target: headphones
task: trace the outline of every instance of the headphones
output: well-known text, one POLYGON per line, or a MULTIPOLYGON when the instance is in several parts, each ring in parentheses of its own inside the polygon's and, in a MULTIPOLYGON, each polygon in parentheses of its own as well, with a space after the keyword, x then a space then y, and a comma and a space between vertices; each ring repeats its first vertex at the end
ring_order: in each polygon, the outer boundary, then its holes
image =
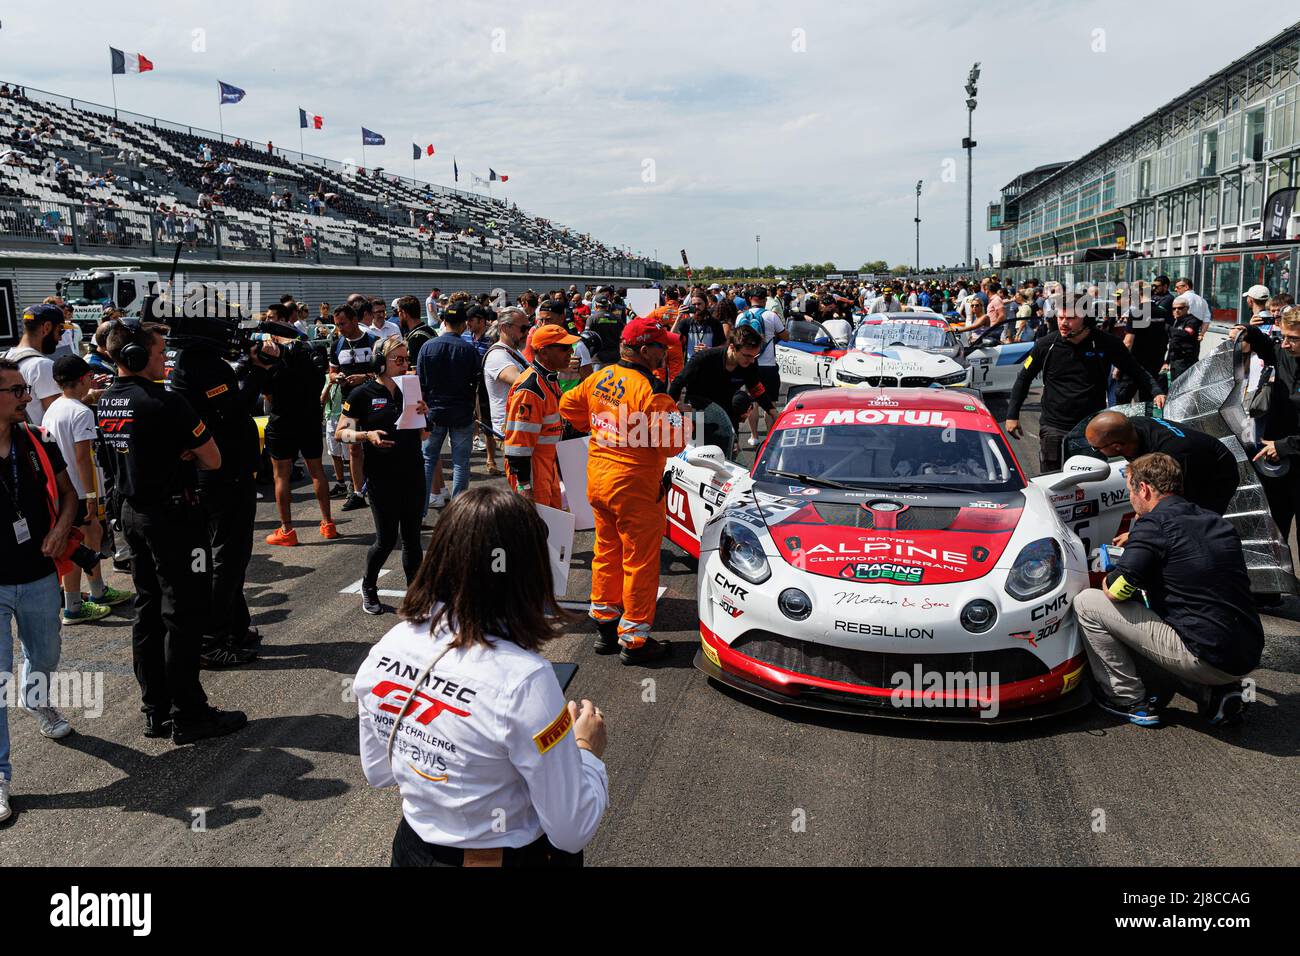
MULTIPOLYGON (((119 325, 130 333, 131 339, 120 349, 117 359, 118 363, 132 373, 139 374, 147 367, 150 359, 150 346, 145 344, 145 331, 138 320, 118 320, 119 325)), ((147 342, 152 345, 152 332, 147 342)))
POLYGON ((377 373, 384 375, 387 371, 388 354, 398 348, 407 346, 405 342, 400 336, 390 336, 382 341, 373 353, 375 360, 377 373))

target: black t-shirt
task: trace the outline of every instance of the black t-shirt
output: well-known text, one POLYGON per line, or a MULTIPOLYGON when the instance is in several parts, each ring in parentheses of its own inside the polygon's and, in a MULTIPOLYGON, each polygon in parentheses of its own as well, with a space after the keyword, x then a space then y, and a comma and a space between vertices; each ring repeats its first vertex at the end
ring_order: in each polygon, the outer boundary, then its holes
POLYGON ((1163 453, 1175 459, 1183 470, 1185 498, 1200 507, 1210 509, 1211 503, 1226 502, 1239 484, 1239 473, 1236 460, 1231 451, 1218 439, 1173 421, 1140 416, 1129 419, 1138 434, 1138 448, 1134 458, 1150 453, 1163 453))
POLYGON ((712 404, 718 404, 735 424, 738 420, 733 409, 732 400, 734 395, 744 387, 755 398, 761 397, 762 389, 758 364, 753 362, 747 367, 738 366, 730 371, 726 369, 726 345, 695 354, 667 389, 674 400, 680 400, 685 392, 686 402, 696 409, 702 410, 712 404))
MULTIPOLYGON (((41 554, 41 545, 52 526, 44 472, 34 449, 32 435, 22 426, 14 425, 11 432, 13 439, 9 456, 0 459, 0 585, 29 584, 56 572, 54 562, 41 554), (20 517, 27 521, 28 540, 21 544, 17 542, 14 524, 20 517)), ((66 471, 66 465, 53 436, 46 433, 48 440, 42 441, 42 446, 56 474, 66 471)))
MULTIPOLYGON (((373 333, 363 331, 360 338, 349 340, 340 335, 331 349, 329 364, 332 368, 340 369, 345 375, 370 374, 376 370, 374 351, 379 343, 379 337, 373 333)), ((416 356, 411 355, 413 363, 416 356)))
POLYGON ((369 443, 365 444, 364 472, 367 478, 385 479, 415 476, 423 478, 423 460, 419 429, 396 429, 396 423, 402 412, 403 404, 401 389, 390 392, 379 380, 372 380, 355 388, 342 404, 342 415, 354 419, 358 431, 383 431, 385 439, 395 443, 393 448, 381 448, 369 443))
POLYGON ((322 413, 320 398, 326 375, 318 366, 309 347, 298 342, 282 347, 281 359, 270 371, 269 394, 271 398, 269 427, 274 428, 277 423, 298 423, 319 421, 322 413))
POLYGON ((1136 315, 1131 311, 1118 321, 1115 328, 1115 334, 1121 337, 1131 333, 1134 337, 1132 353, 1137 362, 1152 375, 1157 375, 1166 355, 1168 342, 1168 328, 1164 318, 1156 318, 1152 307, 1153 317, 1147 320, 1141 316, 1140 309, 1136 315))
MULTIPOLYGON (((248 408, 235 371, 221 356, 208 350, 188 348, 176 353, 167 387, 186 399, 207 425, 221 453, 222 463, 219 470, 199 472, 200 483, 253 477, 259 457, 259 444, 257 426, 248 408)), ((261 373, 254 365, 249 372, 261 373)))
POLYGON ((725 344, 725 335, 720 321, 710 316, 696 316, 683 316, 674 325, 672 331, 683 338, 685 355, 687 360, 697 354, 696 345, 703 345, 705 349, 718 347, 725 344))
POLYGON ((586 322, 585 328, 595 331, 601 338, 601 348, 592 358, 601 363, 612 363, 619 360, 621 337, 626 321, 626 313, 593 311, 586 322))
POLYGON ((109 453, 107 457, 114 476, 114 491, 138 508, 162 504, 173 496, 196 487, 196 468, 193 462, 180 460, 181 453, 201 446, 212 437, 206 425, 185 398, 167 389, 161 384, 134 375, 121 377, 103 394, 98 407, 98 424, 109 453))

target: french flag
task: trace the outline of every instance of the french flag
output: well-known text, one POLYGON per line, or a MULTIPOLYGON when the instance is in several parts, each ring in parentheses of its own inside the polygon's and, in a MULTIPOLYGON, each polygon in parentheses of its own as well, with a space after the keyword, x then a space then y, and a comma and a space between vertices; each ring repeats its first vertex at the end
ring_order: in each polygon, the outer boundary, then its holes
POLYGON ((120 50, 110 47, 111 63, 111 74, 141 73, 151 71, 154 67, 153 63, 144 56, 139 54, 127 54, 120 50))
POLYGON ((299 109, 300 119, 300 128, 306 128, 323 129, 323 117, 318 115, 309 114, 301 108, 299 109))

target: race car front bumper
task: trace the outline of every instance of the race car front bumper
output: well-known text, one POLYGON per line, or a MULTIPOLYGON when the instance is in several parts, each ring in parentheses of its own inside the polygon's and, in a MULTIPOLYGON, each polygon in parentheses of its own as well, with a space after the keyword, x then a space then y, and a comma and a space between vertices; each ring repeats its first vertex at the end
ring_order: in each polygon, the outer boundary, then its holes
POLYGON ((754 659, 730 647, 701 622, 701 645, 693 664, 710 677, 745 693, 774 703, 840 713, 888 717, 933 722, 979 724, 1026 722, 1071 711, 1089 704, 1092 698, 1084 673, 1087 658, 1082 653, 1038 676, 982 687, 973 674, 956 685, 939 680, 931 685, 921 668, 891 686, 867 686, 798 673, 754 659))

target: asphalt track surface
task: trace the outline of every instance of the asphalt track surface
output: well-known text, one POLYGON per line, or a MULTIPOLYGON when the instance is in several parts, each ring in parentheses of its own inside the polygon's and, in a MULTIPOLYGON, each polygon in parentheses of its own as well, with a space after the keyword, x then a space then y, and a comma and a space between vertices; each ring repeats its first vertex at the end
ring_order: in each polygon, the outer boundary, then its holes
MULTIPOLYGON (((583 618, 546 649, 549 657, 581 664, 569 695, 596 700, 609 723, 610 811, 585 855, 589 865, 1296 865, 1300 860, 1300 810, 1295 799, 1300 733, 1300 599, 1265 619, 1268 640, 1257 678, 1259 699, 1237 727, 1209 729, 1180 697, 1167 727, 1150 731, 1121 723, 1092 708, 1041 723, 1003 727, 953 727, 880 718, 846 718, 770 706, 713 684, 691 666, 697 645, 693 570, 665 543, 656 631, 679 646, 670 662, 655 668, 630 668, 590 650, 591 633, 583 618)), ((372 791, 359 770, 355 705, 344 694, 361 660, 396 619, 363 615, 358 594, 339 592, 358 581, 372 526, 368 510, 336 515, 343 537, 331 543, 318 538, 309 483, 294 490, 301 545, 295 549, 270 548, 260 540, 276 523, 271 498, 259 504, 257 545, 248 578, 248 601, 265 638, 260 659, 240 669, 204 673, 204 686, 215 705, 246 710, 251 724, 238 734, 185 747, 143 737, 130 653, 130 609, 99 624, 65 628, 61 669, 104 672, 104 713, 95 718, 69 713, 77 733, 58 743, 41 738, 29 716, 11 712, 14 817, 0 828, 0 861, 14 865, 385 865, 401 806, 396 791, 372 791)), ((568 598, 586 601, 592 535, 579 536, 568 598)), ((1027 471, 1036 465, 1036 412, 1022 418, 1029 435, 1015 447, 1027 471)), ((380 587, 401 587, 400 559, 394 554, 380 587)), ((489 481, 476 454, 474 481, 489 481)))

